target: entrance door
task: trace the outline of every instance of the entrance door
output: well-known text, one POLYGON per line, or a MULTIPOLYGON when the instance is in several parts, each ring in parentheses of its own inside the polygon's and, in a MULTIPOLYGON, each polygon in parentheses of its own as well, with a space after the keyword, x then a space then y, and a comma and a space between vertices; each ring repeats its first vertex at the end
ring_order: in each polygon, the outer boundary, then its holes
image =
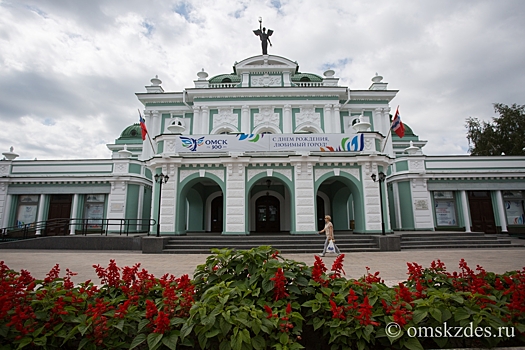
POLYGON ((280 205, 278 199, 273 196, 267 195, 259 198, 256 202, 256 232, 280 232, 280 205))
POLYGON ((317 216, 318 230, 320 230, 324 229, 325 223, 324 218, 325 214, 324 207, 324 199, 319 196, 317 196, 317 216))
POLYGON ((492 203, 489 191, 469 191, 469 197, 470 213, 472 222, 471 229, 476 232, 496 233, 496 226, 493 212, 492 203))
POLYGON ((71 213, 72 195, 68 194, 61 194, 59 195, 51 195, 50 202, 48 217, 48 221, 50 221, 46 230, 46 235, 54 235, 65 234, 69 229, 69 221, 71 213))
POLYGON ((219 196, 212 200, 211 205, 211 232, 222 232, 223 230, 223 196, 219 196))

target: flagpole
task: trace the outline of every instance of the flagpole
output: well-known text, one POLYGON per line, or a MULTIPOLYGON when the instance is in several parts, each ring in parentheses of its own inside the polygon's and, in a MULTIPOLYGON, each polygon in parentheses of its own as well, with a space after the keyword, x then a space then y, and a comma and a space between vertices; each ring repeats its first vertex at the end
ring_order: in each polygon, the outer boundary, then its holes
MULTIPOLYGON (((389 137, 390 137, 392 129, 392 122, 390 122, 389 133, 388 131, 387 138, 386 136, 381 152, 382 154, 385 148, 389 137)), ((396 111, 398 111, 399 105, 398 105, 396 109, 396 111)))
MULTIPOLYGON (((155 155, 157 152, 154 147, 150 136, 148 131, 147 130, 146 134, 150 143, 151 147, 152 147, 152 151, 153 151, 155 155)), ((138 109, 139 115, 142 119, 142 116, 140 110, 141 109, 138 109)))

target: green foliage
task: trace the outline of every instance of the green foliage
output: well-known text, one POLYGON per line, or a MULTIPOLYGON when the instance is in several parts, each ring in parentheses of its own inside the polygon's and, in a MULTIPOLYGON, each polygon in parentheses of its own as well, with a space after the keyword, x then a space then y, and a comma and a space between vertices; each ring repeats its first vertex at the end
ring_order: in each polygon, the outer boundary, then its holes
POLYGON ((508 106, 500 103, 494 105, 495 112, 500 115, 493 118, 493 122, 488 122, 482 121, 477 118, 468 117, 466 121, 467 137, 469 144, 469 151, 471 155, 480 156, 495 156, 504 154, 507 155, 525 155, 525 106, 516 105, 508 106))
POLYGON ((343 255, 337 257, 329 270, 318 256, 312 268, 301 262, 284 259, 270 247, 260 247, 246 251, 214 250, 205 263, 196 268, 194 278, 167 276, 156 278, 143 270, 139 271, 138 266, 118 268, 112 260, 107 268, 95 267, 103 284, 99 287, 89 281, 75 287, 70 280, 71 272, 64 278, 58 278, 59 269, 57 265, 44 280, 34 280, 28 272, 16 273, 0 262, 0 349, 53 349, 66 348, 89 349, 217 349, 221 350, 276 349, 284 350, 307 349, 408 349, 513 346, 525 344, 525 270, 508 272, 500 275, 485 271, 480 266, 474 272, 463 259, 459 264, 460 272, 449 273, 439 259, 428 268, 412 263, 408 264, 408 280, 393 287, 387 287, 381 280, 378 273, 369 273, 357 280, 343 278, 343 255), (460 336, 455 332, 462 329, 460 336))

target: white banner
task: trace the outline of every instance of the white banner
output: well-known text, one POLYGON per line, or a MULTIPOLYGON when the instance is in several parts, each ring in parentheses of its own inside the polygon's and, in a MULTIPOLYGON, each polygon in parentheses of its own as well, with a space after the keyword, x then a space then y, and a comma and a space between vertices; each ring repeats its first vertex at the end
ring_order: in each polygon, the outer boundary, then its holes
POLYGON ((197 153, 220 152, 253 152, 258 151, 262 152, 275 151, 301 151, 324 152, 359 152, 363 150, 364 146, 364 134, 353 134, 349 135, 341 134, 245 134, 231 135, 223 134, 225 135, 183 136, 177 136, 176 147, 176 153, 183 153, 188 152, 197 153))

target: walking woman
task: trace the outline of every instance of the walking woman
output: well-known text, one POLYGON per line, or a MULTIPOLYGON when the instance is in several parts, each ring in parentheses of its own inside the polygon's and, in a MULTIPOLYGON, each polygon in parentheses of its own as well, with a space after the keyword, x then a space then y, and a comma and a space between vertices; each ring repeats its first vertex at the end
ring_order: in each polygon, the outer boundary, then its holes
POLYGON ((325 233, 326 235, 326 240, 324 246, 323 252, 322 252, 321 256, 324 257, 328 246, 330 241, 334 242, 335 253, 340 256, 340 251, 335 242, 333 225, 331 222, 331 217, 327 214, 324 219, 325 221, 325 226, 323 230, 319 231, 319 234, 325 233))

